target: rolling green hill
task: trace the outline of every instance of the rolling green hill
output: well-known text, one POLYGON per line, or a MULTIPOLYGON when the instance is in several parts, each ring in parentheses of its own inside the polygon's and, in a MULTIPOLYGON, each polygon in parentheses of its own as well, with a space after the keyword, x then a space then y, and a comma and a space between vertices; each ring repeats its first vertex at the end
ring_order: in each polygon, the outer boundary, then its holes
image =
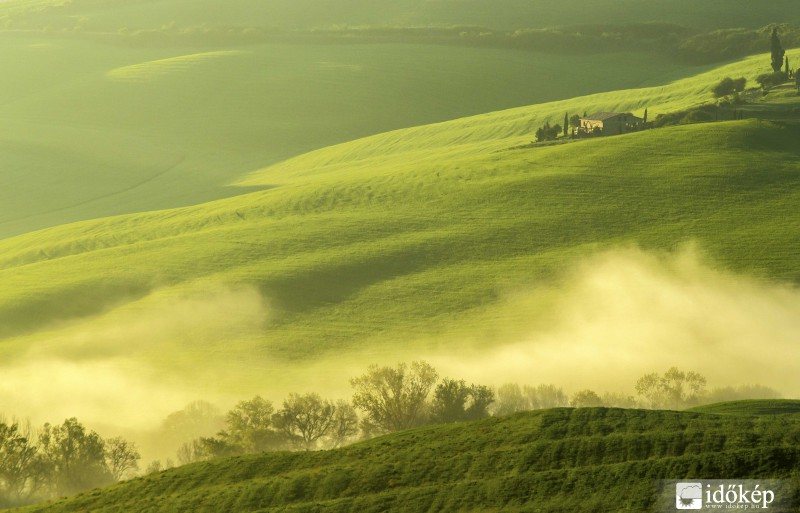
MULTIPOLYGON (((753 58, 662 87, 606 93, 383 134, 298 157, 251 175, 243 184, 271 189, 196 206, 82 222, 0 241, 0 331, 3 337, 0 352, 9 366, 30 365, 39 357, 81 365, 128 369, 135 382, 165 375, 194 392, 240 394, 267 388, 278 394, 302 386, 345 391, 347 378, 369 363, 461 347, 463 359, 531 338, 533 332, 552 339, 569 292, 594 283, 581 268, 588 262, 612 272, 627 266, 651 280, 677 280, 678 302, 713 315, 733 304, 746 329, 724 323, 708 325, 707 317, 687 320, 685 312, 666 310, 666 325, 611 337, 621 355, 629 338, 658 348, 686 342, 693 351, 710 351, 724 340, 742 348, 767 334, 774 354, 787 351, 796 311, 792 285, 798 283, 798 124, 754 120, 680 126, 605 139, 526 147, 533 130, 546 119, 559 121, 565 112, 648 109, 651 116, 704 101, 720 76, 753 76, 763 70, 763 59, 753 58), (704 255, 705 266, 682 260, 678 248, 693 242, 704 255), (751 302, 757 296, 768 316, 755 316, 752 307, 736 306, 736 298, 751 302), (618 264, 607 256, 623 247, 618 264)), ((792 382, 771 383, 792 369, 748 374, 766 385, 794 390, 792 382)), ((610 368, 623 365, 614 382, 629 388, 631 376, 649 370, 609 360, 610 368)), ((569 334, 599 350, 607 337, 569 334)), ((596 313, 577 311, 595 329, 603 329, 596 313)), ((607 313, 625 326, 627 310, 607 313)), ((673 307, 669 301, 644 295, 642 300, 673 307)), ((633 283, 617 295, 638 294, 633 283)), ((27 409, 24 396, 9 403, 27 409)), ((730 374, 715 366, 718 380, 730 374)))
POLYGON ((455 9, 451 2, 366 2, 362 0, 234 1, 11 0, 0 3, 0 61, 6 77, 0 85, 0 165, 6 172, 0 185, 0 238, 75 221, 191 205, 247 192, 230 184, 254 170, 309 151, 382 132, 510 108, 607 91, 662 84, 706 70, 676 61, 678 38, 720 27, 754 27, 774 22, 791 23, 800 17, 795 3, 779 1, 754 11, 747 1, 714 0, 673 2, 667 7, 653 0, 560 3, 505 0, 502 10, 485 0, 462 0, 455 9), (598 33, 569 52, 559 38, 541 47, 527 47, 525 33, 502 44, 493 41, 490 31, 552 27, 572 24, 571 33, 598 33), (617 44, 624 24, 655 20, 663 25, 637 27, 633 43, 617 44), (400 37, 366 36, 360 32, 400 29, 400 37), (651 30, 671 43, 667 50, 647 41, 651 30), (447 31, 447 38, 425 38, 425 28, 447 31), (696 28, 672 27, 671 22, 696 28))
MULTIPOLYGON (((590 512, 601 511, 650 512, 659 499, 659 479, 790 479, 787 487, 797 487, 799 417, 741 417, 672 412, 593 408, 547 410, 469 423, 424 428, 382 437, 338 450, 306 453, 276 453, 214 461, 186 466, 84 494, 74 498, 24 510, 43 513, 140 511, 144 512, 300 512, 491 511, 590 512)), ((784 502, 771 504, 770 510, 791 511, 786 489, 777 492, 784 502)), ((667 503, 675 497, 667 493, 667 503)))
POLYGON ((644 53, 562 57, 511 50, 420 45, 380 45, 260 44, 232 47, 212 43, 199 47, 129 47, 60 34, 0 33, 0 60, 6 77, 0 85, 0 164, 4 170, 0 199, 0 238, 60 224, 105 216, 190 205, 247 192, 229 184, 256 169, 311 150, 389 130, 600 91, 664 82, 693 70, 644 53), (597 69, 590 80, 583 76, 584 69, 597 69))

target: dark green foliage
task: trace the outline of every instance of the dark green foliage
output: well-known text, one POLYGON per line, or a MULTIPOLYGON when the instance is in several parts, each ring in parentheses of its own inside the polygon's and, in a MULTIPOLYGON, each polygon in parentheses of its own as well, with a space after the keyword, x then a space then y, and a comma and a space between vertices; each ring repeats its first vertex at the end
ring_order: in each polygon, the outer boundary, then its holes
MULTIPOLYGON (((715 62, 763 52, 765 47, 765 39, 769 38, 775 26, 771 25, 754 30, 742 28, 718 30, 689 36, 680 42, 678 52, 684 60, 698 64, 715 62)), ((800 43, 800 27, 792 25, 779 25, 785 43, 790 47, 794 47, 800 43)))
POLYGON ((722 81, 712 88, 712 93, 715 98, 719 98, 725 96, 735 93, 744 91, 746 86, 746 78, 742 77, 735 80, 729 77, 725 77, 722 81))
POLYGON ((562 127, 557 124, 552 126, 547 122, 536 131, 536 141, 538 142, 551 141, 557 139, 558 135, 562 131, 562 127))
POLYGON ((570 400, 570 405, 578 408, 603 406, 603 402, 599 395, 592 390, 586 389, 587 390, 582 390, 575 393, 570 400))
POLYGON ((23 504, 31 498, 36 496, 45 483, 47 469, 31 438, 30 430, 16 422, 9 423, 0 422, 0 508, 23 504))
POLYGON ((780 72, 784 63, 785 49, 782 47, 780 39, 778 35, 778 28, 774 27, 772 32, 771 39, 771 59, 774 72, 780 72))
POLYGON ((93 431, 87 432, 86 428, 74 418, 69 418, 61 425, 54 426, 46 424, 39 435, 39 449, 48 473, 48 482, 56 496, 69 495, 113 482, 113 477, 105 462, 105 444, 101 437, 93 431))
POLYGON ((565 113, 564 119, 563 130, 563 135, 565 138, 568 134, 569 122, 569 117, 568 113, 565 113))
POLYGON ((431 407, 431 422, 436 423, 460 422, 481 419, 489 416, 488 408, 494 401, 494 393, 489 387, 473 384, 468 386, 464 380, 456 380, 445 378, 436 386, 431 407))
POLYGON ((764 89, 768 89, 777 85, 779 85, 788 80, 787 74, 779 70, 773 73, 768 73, 759 75, 756 79, 756 82, 764 89))
POLYGON ((423 428, 390 435, 334 451, 254 455, 186 466, 32 510, 44 513, 135 511, 165 512, 186 511, 205 513, 224 511, 232 513, 283 511, 376 512, 428 511, 447 512, 492 510, 558 512, 650 511, 655 501, 654 482, 661 479, 707 478, 790 478, 800 462, 800 419, 797 415, 745 416, 600 408, 568 409, 562 408, 458 424, 423 428))

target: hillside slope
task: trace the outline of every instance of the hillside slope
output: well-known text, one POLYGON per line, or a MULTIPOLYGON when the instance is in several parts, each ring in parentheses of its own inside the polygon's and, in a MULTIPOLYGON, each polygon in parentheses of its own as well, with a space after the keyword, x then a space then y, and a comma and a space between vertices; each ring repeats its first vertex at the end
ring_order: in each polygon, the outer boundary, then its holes
POLYGON ((561 57, 512 49, 468 48, 423 44, 371 44, 265 43, 231 46, 209 37, 197 46, 135 44, 128 46, 96 40, 90 36, 43 32, 0 32, 0 60, 7 77, 0 85, 0 165, 5 170, 0 180, 0 238, 56 225, 113 215, 190 205, 248 192, 229 185, 251 171, 311 150, 391 130, 599 91, 659 83, 696 71, 645 53, 561 57), (590 79, 582 78, 580 70, 597 69, 590 79), (558 76, 559 80, 541 80, 543 74, 558 76))
MULTIPOLYGON (((188 511, 200 513, 295 512, 495 511, 586 512, 605 511, 650 512, 659 499, 659 480, 674 479, 792 478, 791 486, 796 485, 796 470, 800 457, 796 444, 800 431, 800 417, 736 417, 674 412, 595 408, 544 410, 464 424, 432 427, 394 434, 333 451, 305 453, 277 453, 215 461, 186 466, 24 511, 42 513, 139 511, 150 513, 188 511)), ((780 490, 770 510, 790 512, 788 497, 780 490)))
POLYGON ((102 390, 81 388, 76 377, 89 372, 117 381, 121 390, 142 385, 147 392, 125 404, 132 416, 151 393, 164 394, 164 409, 200 394, 247 394, 266 388, 276 395, 304 387, 348 394, 347 379, 371 363, 430 356, 443 371, 489 382, 533 376, 565 385, 580 376, 584 386, 629 388, 636 376, 663 364, 689 365, 725 385, 733 369, 752 361, 748 348, 755 342, 771 348, 758 357, 770 360, 741 376, 789 393, 799 390, 792 355, 798 308, 800 196, 799 126, 795 123, 748 120, 682 126, 565 144, 526 146, 536 125, 569 111, 648 108, 652 114, 701 102, 721 76, 758 73, 762 61, 750 59, 663 88, 624 91, 500 112, 386 134, 308 154, 253 174, 246 184, 270 189, 196 206, 76 223, 0 241, 0 353, 5 361, 8 409, 20 412, 102 415, 102 390), (40 363, 69 366, 58 387, 45 386, 54 372, 40 363), (33 380, 43 386, 17 392, 15 379, 33 380), (80 411, 70 411, 74 394, 89 394, 80 411), (721 365, 715 349, 724 344, 728 367, 721 365))

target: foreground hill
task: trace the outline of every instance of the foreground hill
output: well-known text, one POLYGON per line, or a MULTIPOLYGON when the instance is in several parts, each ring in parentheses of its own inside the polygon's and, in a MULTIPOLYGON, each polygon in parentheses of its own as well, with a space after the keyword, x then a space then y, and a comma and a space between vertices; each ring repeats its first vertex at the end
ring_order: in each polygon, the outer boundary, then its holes
MULTIPOLYGON (((334 451, 303 453, 276 453, 214 461, 186 466, 24 511, 45 513, 138 511, 151 513, 184 511, 216 513, 283 512, 507 511, 576 512, 617 511, 650 512, 658 499, 659 479, 694 479, 795 478, 800 459, 797 441, 800 431, 800 418, 793 416, 727 416, 682 412, 591 408, 545 410, 463 424, 430 427, 389 435, 334 451)), ((786 503, 775 502, 770 509, 787 512, 786 503)))

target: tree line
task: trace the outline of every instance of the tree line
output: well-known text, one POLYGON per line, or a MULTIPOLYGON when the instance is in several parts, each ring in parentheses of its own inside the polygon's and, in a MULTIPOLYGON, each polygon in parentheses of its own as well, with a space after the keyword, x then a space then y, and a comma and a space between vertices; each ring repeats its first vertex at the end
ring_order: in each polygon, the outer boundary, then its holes
POLYGON ((140 456, 135 444, 120 437, 104 439, 94 431, 90 431, 75 418, 69 418, 60 425, 45 424, 36 434, 29 424, 18 421, 0 420, 0 507, 11 507, 74 494, 89 489, 110 484, 131 476, 137 472, 140 456))
MULTIPOLYGON (((350 380, 353 393, 350 401, 326 399, 317 393, 289 394, 278 406, 260 396, 241 401, 223 415, 211 404, 199 401, 169 415, 162 426, 165 438, 183 439, 174 460, 154 461, 143 472, 152 473, 174 466, 217 458, 270 451, 331 449, 377 435, 434 424, 461 422, 531 410, 561 407, 599 407, 681 409, 705 403, 748 398, 779 398, 775 390, 757 386, 708 390, 705 377, 696 372, 670 368, 666 372, 645 374, 637 380, 632 393, 598 393, 587 388, 569 394, 554 384, 525 385, 506 383, 496 388, 447 377, 441 379, 435 368, 423 360, 390 366, 370 366, 365 373, 350 380)), ((17 505, 68 495, 128 478, 138 473, 140 456, 136 445, 121 438, 104 439, 72 418, 59 425, 46 424, 36 432, 24 423, 0 421, 0 507, 17 505)))

